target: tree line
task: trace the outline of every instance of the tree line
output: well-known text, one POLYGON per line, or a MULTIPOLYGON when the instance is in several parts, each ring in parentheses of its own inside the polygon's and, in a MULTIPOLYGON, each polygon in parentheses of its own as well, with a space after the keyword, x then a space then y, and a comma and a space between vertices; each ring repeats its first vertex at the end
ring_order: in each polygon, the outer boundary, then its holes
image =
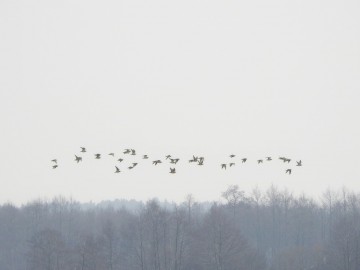
POLYGON ((203 203, 196 201, 192 195, 188 195, 182 203, 163 203, 154 198, 146 203, 131 201, 109 202, 104 206, 92 204, 82 204, 72 199, 57 197, 50 201, 40 200, 33 201, 19 207, 7 203, 0 206, 0 269, 7 270, 148 270, 300 270, 306 269, 325 270, 360 270, 360 195, 344 188, 338 191, 326 190, 318 201, 304 194, 296 196, 288 191, 272 186, 265 191, 255 188, 248 194, 240 190, 235 184, 222 193, 219 201, 203 203))

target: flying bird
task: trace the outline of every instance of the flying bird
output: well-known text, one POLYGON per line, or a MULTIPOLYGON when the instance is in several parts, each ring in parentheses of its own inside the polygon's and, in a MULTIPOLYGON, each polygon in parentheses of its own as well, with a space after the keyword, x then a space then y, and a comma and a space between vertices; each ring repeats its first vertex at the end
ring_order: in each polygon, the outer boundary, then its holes
POLYGON ((296 161, 297 163, 296 167, 297 166, 302 166, 302 161, 300 160, 301 161, 296 161))
POLYGON ((263 163, 263 161, 264 160, 260 159, 256 162, 258 162, 258 164, 263 163))
POLYGON ((78 164, 81 160, 82 162, 82 157, 79 157, 75 155, 75 162, 76 160, 78 164))
POLYGON ((162 163, 161 160, 156 160, 152 162, 154 163, 152 164, 157 165, 158 163, 162 163))
POLYGON ((176 173, 176 169, 174 168, 170 168, 170 173, 175 174, 176 173))
POLYGON ((133 164, 133 168, 134 167, 139 163, 131 163, 133 164))
POLYGON ((198 158, 194 156, 193 157, 193 158, 189 160, 189 163, 196 162, 197 162, 198 158))
POLYGON ((171 157, 171 155, 166 155, 166 159, 172 158, 171 157))
POLYGON ((226 164, 221 164, 221 168, 224 169, 226 169, 226 164))
POLYGON ((199 163, 197 164, 201 166, 202 165, 204 165, 204 157, 196 157, 196 161, 199 163))
POLYGON ((133 149, 131 149, 131 155, 136 155, 136 151, 133 149))
POLYGON ((242 163, 245 163, 247 160, 247 158, 243 158, 242 161, 242 163))
POLYGON ((95 159, 100 159, 101 158, 101 154, 95 154, 95 159))
POLYGON ((128 154, 132 151, 129 149, 124 149, 126 150, 122 153, 127 154, 128 154))
POLYGON ((114 157, 114 153, 110 153, 108 154, 114 157))
POLYGON ((286 162, 290 163, 291 159, 290 159, 283 157, 278 158, 282 160, 283 160, 284 164, 286 162))
POLYGON ((148 155, 143 155, 143 159, 148 159, 148 155))
POLYGON ((50 161, 54 162, 56 165, 57 163, 57 159, 54 159, 50 161))
POLYGON ((84 147, 79 147, 81 148, 81 152, 84 153, 86 152, 86 148, 84 147))
POLYGON ((119 158, 118 161, 121 162, 124 160, 121 158, 119 158))
POLYGON ((229 166, 230 167, 234 166, 236 164, 234 163, 230 163, 229 166))
POLYGON ((231 153, 230 158, 233 158, 237 155, 232 154, 231 153))
POLYGON ((286 172, 287 173, 290 175, 292 172, 292 170, 291 169, 287 169, 286 172))
POLYGON ((175 164, 179 161, 179 158, 175 159, 170 158, 171 163, 170 161, 170 163, 175 164))
POLYGON ((116 170, 115 173, 120 173, 121 172, 119 168, 116 166, 115 165, 116 170))
POLYGON ((267 161, 271 161, 273 159, 270 157, 266 157, 267 161))
POLYGON ((57 165, 53 165, 52 168, 55 169, 59 166, 57 165))

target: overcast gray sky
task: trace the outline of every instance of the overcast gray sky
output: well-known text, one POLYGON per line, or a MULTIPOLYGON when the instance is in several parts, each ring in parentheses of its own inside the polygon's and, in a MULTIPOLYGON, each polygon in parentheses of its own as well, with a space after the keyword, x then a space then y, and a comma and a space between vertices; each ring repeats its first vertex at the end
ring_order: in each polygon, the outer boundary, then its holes
POLYGON ((2 0, 0 4, 0 202, 10 201, 21 203, 38 197, 47 198, 60 194, 83 201, 122 198, 148 199, 155 196, 164 199, 180 201, 190 192, 199 200, 215 200, 229 184, 237 184, 245 191, 257 186, 265 188, 272 184, 317 196, 327 188, 338 188, 344 185, 360 192, 360 159, 360 92, 360 2, 355 0, 241 1, 185 0, 181 1, 157 0, 54 1, 2 0), (169 175, 169 165, 153 166, 142 161, 132 173, 114 174, 115 159, 107 155, 101 160, 93 160, 93 154, 115 152, 119 158, 122 149, 130 147, 157 159, 169 153, 187 160, 194 154, 206 156, 205 167, 195 167, 183 162, 178 165, 178 175, 169 175), (255 160, 268 155, 276 157, 280 155, 303 160, 304 168, 295 168, 291 176, 285 175, 286 166, 277 160, 257 166, 255 160), (222 171, 219 164, 228 161, 231 153, 250 158, 248 166, 238 165, 232 170, 222 171), (87 147, 88 152, 81 164, 75 164, 74 157, 81 145, 87 147), (53 170, 50 161, 53 157, 59 159, 59 169, 53 170))

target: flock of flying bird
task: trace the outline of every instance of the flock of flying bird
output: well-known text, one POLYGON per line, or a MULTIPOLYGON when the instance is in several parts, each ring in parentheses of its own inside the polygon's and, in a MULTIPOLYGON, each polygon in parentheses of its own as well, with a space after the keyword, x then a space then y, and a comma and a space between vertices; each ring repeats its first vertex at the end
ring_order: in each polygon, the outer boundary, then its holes
MULTIPOLYGON (((166 155, 165 160, 169 161, 170 164, 174 164, 170 168, 170 172, 168 173, 175 174, 177 169, 173 166, 177 164, 180 160, 179 158, 174 158, 170 155, 166 155)), ((192 159, 188 160, 189 163, 193 163, 203 167, 205 158, 203 157, 193 155, 192 159)), ((220 164, 221 169, 225 170, 236 165, 233 159, 237 156, 234 154, 229 155, 232 162, 220 164)), ((136 150, 132 149, 125 149, 123 153, 125 155, 137 156, 136 150)), ((79 155, 75 155, 75 160, 77 163, 82 162, 82 154, 77 154, 79 155)), ((279 160, 281 160, 285 163, 290 163, 291 159, 284 157, 279 157, 279 160)), ((58 163, 57 159, 52 159, 53 164, 52 168, 54 169, 58 168, 58 163)), ((153 160, 151 164, 156 165, 163 163, 161 160, 153 160)), ((135 162, 130 166, 128 168, 129 171, 139 164, 135 162)), ((285 173, 291 175, 293 169, 289 168, 285 170, 285 173)), ((95 159, 101 159, 101 154, 98 153, 93 155, 95 159)), ((300 160, 296 162, 296 166, 301 167, 303 162, 300 160)), ((80 153, 86 153, 87 151, 85 147, 80 147, 81 149, 80 153)), ((269 162, 273 160, 272 157, 269 156, 265 158, 265 161, 269 162)), ((115 173, 120 173, 121 171, 118 166, 115 166, 115 173)), ((240 163, 246 163, 248 159, 246 158, 242 158, 240 163)), ((142 159, 149 159, 149 155, 142 155, 142 159)), ((258 159, 257 162, 259 164, 263 163, 264 159, 258 159)), ((123 157, 116 160, 120 163, 124 161, 123 157)), ((110 156, 115 157, 115 153, 109 153, 110 156)))

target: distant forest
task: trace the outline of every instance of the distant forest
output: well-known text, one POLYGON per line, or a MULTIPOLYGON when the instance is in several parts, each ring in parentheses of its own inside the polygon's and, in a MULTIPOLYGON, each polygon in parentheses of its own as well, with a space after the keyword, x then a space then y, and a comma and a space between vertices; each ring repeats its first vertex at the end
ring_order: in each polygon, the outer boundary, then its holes
POLYGON ((57 197, 50 201, 36 200, 19 207, 7 203, 0 206, 0 270, 263 270, 360 270, 360 194, 343 189, 338 191, 326 190, 320 199, 314 199, 305 195, 295 196, 291 192, 272 186, 263 192, 256 188, 248 194, 240 190, 235 184, 222 192, 220 201, 203 203, 197 201, 189 194, 180 204, 161 202, 156 199, 145 202, 118 200, 94 204, 90 203, 84 204, 62 197, 57 197))

